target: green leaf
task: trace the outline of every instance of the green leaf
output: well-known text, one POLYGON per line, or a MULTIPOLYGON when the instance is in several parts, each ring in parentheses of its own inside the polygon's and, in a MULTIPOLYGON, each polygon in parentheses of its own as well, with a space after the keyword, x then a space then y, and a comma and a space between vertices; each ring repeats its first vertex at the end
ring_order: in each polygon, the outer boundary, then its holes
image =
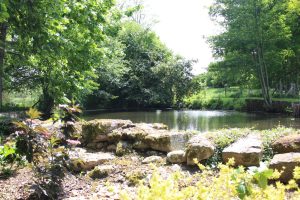
POLYGON ((265 189, 267 187, 268 183, 268 179, 273 175, 273 170, 271 169, 267 169, 269 170, 265 170, 261 172, 256 172, 253 177, 254 177, 255 181, 256 180, 259 187, 265 189))
POLYGON ((41 117, 42 113, 38 111, 38 110, 34 108, 30 108, 27 112, 26 110, 26 115, 31 119, 36 119, 41 117))

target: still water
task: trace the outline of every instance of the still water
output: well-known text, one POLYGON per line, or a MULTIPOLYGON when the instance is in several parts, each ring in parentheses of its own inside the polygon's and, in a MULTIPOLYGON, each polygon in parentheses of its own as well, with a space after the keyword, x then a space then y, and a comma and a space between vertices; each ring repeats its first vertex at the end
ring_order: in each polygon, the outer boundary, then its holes
POLYGON ((245 127, 257 129, 269 129, 282 125, 288 127, 300 128, 300 119, 296 119, 289 116, 277 115, 272 114, 252 113, 247 113, 232 111, 209 111, 195 110, 173 111, 162 111, 158 110, 151 112, 122 112, 104 113, 92 115, 85 116, 85 120, 98 119, 129 119, 135 123, 141 122, 150 123, 163 123, 167 125, 170 129, 183 130, 197 130, 202 132, 224 128, 243 128, 245 127))

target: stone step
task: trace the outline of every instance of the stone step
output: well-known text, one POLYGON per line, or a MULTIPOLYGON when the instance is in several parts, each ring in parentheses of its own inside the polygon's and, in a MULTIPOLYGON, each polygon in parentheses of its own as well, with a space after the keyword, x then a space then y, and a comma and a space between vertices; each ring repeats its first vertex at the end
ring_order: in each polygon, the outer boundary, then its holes
POLYGON ((223 162, 227 163, 230 158, 234 158, 235 162, 235 166, 240 166, 240 165, 248 167, 249 166, 259 166, 260 162, 262 158, 263 149, 262 146, 262 141, 260 136, 256 134, 249 134, 249 135, 243 138, 238 139, 238 140, 223 150, 222 155, 223 162))
POLYGON ((70 152, 69 154, 70 156, 70 168, 75 171, 90 170, 99 165, 114 159, 115 158, 111 153, 95 152, 87 152, 85 149, 81 148, 75 148, 75 150, 70 152))

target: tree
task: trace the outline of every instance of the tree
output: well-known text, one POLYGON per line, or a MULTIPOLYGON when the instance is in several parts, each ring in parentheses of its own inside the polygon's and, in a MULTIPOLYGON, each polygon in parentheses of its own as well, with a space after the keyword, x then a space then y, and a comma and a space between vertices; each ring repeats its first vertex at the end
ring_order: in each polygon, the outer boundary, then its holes
POLYGON ((179 102, 188 91, 187 86, 191 79, 191 62, 175 56, 173 54, 160 40, 157 35, 148 28, 144 28, 136 23, 132 22, 124 24, 124 28, 120 33, 120 40, 125 46, 125 64, 128 71, 124 74, 123 79, 125 83, 121 92, 122 98, 126 100, 129 105, 134 105, 140 107, 161 106, 165 107, 174 105, 178 99, 179 102), (180 89, 180 86, 184 91, 183 93, 180 89))
POLYGON ((278 74, 278 72, 283 66, 284 60, 288 59, 292 56, 291 49, 289 45, 291 40, 291 30, 287 23, 287 10, 288 0, 281 1, 269 0, 252 0, 246 1, 224 0, 216 0, 210 11, 211 16, 216 18, 224 28, 224 32, 212 38, 211 43, 214 48, 216 56, 221 58, 225 61, 229 59, 238 63, 246 63, 242 65, 232 64, 236 68, 244 68, 246 73, 249 73, 249 76, 254 75, 259 80, 264 100, 267 107, 271 107, 272 101, 270 91, 270 75, 278 74))
POLYGON ((163 44, 155 33, 149 29, 133 21, 125 21, 121 26, 116 38, 112 38, 107 48, 111 50, 110 58, 105 61, 98 71, 99 77, 98 82, 101 87, 92 94, 84 104, 91 108, 95 108, 95 105, 103 107, 133 108, 166 107, 176 106, 180 104, 184 96, 188 93, 192 76, 191 72, 193 61, 186 60, 180 56, 176 56, 163 44))
POLYGON ((113 0, 97 1, 99 0, 79 1, 73 1, 59 0, 53 1, 39 0, 34 1, 6 1, 7 14, 5 25, 7 24, 9 37, 6 38, 6 42, 11 43, 11 48, 14 53, 6 56, 6 60, 7 70, 9 74, 9 80, 14 88, 25 87, 33 89, 37 88, 42 90, 42 95, 39 104, 42 110, 48 118, 54 105, 60 102, 66 97, 69 99, 78 99, 84 94, 89 92, 97 87, 95 69, 101 61, 105 52, 102 45, 106 37, 104 31, 107 25, 106 18, 113 4, 113 0))

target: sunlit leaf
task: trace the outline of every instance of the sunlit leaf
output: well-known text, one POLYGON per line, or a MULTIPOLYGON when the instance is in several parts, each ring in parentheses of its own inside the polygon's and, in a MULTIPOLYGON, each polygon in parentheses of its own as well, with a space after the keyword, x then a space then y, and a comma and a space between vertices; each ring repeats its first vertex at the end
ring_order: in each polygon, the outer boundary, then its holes
POLYGON ((26 110, 26 115, 31 119, 36 119, 41 117, 42 113, 38 111, 38 110, 34 108, 30 108, 27 112, 26 110))

